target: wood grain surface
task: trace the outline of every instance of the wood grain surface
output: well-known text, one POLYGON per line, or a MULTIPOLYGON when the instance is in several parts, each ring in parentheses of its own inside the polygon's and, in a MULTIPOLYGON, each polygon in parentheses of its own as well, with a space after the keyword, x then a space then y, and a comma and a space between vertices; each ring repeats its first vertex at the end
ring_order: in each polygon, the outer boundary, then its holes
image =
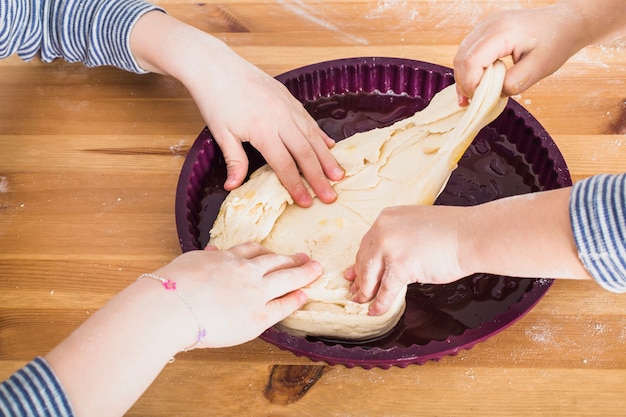
MULTIPOLYGON (((174 191, 186 152, 205 125, 188 93, 177 81, 158 75, 135 75, 111 68, 88 69, 78 64, 23 62, 14 57, 0 62, 0 378, 4 379, 36 355, 44 354, 141 272, 154 270, 180 254, 174 219, 174 191)), ((299 357, 258 339, 230 349, 195 351, 178 355, 127 415, 136 416, 623 416, 626 374, 626 297, 607 293, 593 282, 558 281, 531 312, 511 327, 470 350, 426 364, 386 370, 330 366, 299 357)), ((451 66, 459 42, 483 16, 500 9, 544 6, 554 2, 529 0, 397 1, 270 1, 256 0, 192 2, 183 0, 156 0, 171 14, 224 40, 239 54, 272 75, 315 62, 357 56, 396 56, 451 66)), ((566 158, 574 181, 599 173, 626 172, 626 55, 622 42, 585 48, 556 73, 515 98, 545 126, 566 158)))

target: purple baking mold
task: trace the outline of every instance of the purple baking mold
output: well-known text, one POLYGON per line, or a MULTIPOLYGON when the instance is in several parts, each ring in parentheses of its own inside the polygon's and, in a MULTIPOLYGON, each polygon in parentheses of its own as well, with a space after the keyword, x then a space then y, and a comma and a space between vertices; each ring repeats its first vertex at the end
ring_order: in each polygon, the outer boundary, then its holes
MULTIPOLYGON (((334 365, 369 368, 404 367, 454 355, 504 330, 528 313, 550 288, 553 280, 521 278, 477 274, 447 285, 410 285, 407 294, 407 308, 398 325, 388 334, 374 340, 356 343, 348 341, 296 336, 271 327, 261 335, 262 339, 297 355, 334 365)), ((304 106, 329 136, 338 141, 358 132, 389 125, 424 108, 436 92, 455 82, 452 69, 430 63, 398 58, 364 57, 323 62, 292 70, 277 77, 304 106)), ((546 131, 532 115, 514 100, 510 99, 504 112, 480 132, 462 158, 435 204, 456 205, 473 205, 508 196, 569 186, 572 182, 563 156, 546 131)), ((209 130, 204 128, 187 154, 178 182, 175 211, 180 245, 184 252, 202 248, 208 241, 209 231, 227 193, 222 187, 226 174, 224 159, 209 130)), ((266 162, 250 144, 243 144, 250 159, 250 173, 266 162)))

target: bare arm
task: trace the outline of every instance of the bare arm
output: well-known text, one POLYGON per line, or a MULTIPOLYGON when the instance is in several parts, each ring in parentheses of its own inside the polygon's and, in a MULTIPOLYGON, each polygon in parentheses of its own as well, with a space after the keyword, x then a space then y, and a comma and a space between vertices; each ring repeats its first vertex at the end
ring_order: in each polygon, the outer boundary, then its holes
POLYGON ((516 277, 590 279, 590 275, 579 260, 569 220, 569 199, 571 188, 511 197, 472 207, 432 206, 407 206, 391 207, 383 210, 362 241, 353 267, 346 271, 346 278, 353 281, 351 289, 356 301, 363 302, 375 299, 369 314, 380 314, 386 311, 402 287, 412 282, 445 284, 477 272, 507 275, 516 277))
POLYGON ((466 271, 477 272, 485 272, 510 276, 583 279, 592 279, 579 258, 570 223, 569 202, 571 187, 562 189, 522 195, 498 200, 468 209, 467 217, 460 228, 459 241, 468 243, 460 246, 459 260, 466 271))
POLYGON ((257 244, 243 244, 226 251, 209 250, 188 252, 154 273, 172 281, 189 306, 174 292, 155 279, 147 277, 133 283, 111 300, 47 355, 46 359, 61 382, 77 416, 123 415, 140 396, 174 355, 202 339, 198 348, 233 346, 255 338, 266 329, 298 309, 306 300, 306 294, 298 289, 321 275, 321 267, 304 255, 287 256, 270 254, 257 244), (207 331, 204 337, 201 331, 201 327, 207 331))

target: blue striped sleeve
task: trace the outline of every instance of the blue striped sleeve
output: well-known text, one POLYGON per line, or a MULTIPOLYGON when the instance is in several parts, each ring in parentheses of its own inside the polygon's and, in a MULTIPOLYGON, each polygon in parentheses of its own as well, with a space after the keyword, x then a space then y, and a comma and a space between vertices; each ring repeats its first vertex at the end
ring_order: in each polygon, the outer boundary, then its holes
POLYGON ((50 62, 59 57, 69 62, 81 62, 90 67, 107 65, 138 73, 146 73, 138 64, 130 51, 130 33, 137 20, 144 14, 153 10, 164 11, 160 8, 142 0, 0 0, 0 59, 16 54, 25 61, 32 60, 38 53, 43 62, 50 62))
POLYGON ((626 292, 626 174, 619 175, 597 175, 578 182, 573 186, 570 201, 570 215, 572 228, 579 257, 588 271, 601 286, 610 291, 620 293, 626 292))
POLYGON ((68 400, 58 380, 50 367, 43 358, 38 357, 19 370, 8 379, 0 384, 0 415, 4 417, 40 417, 44 416, 57 417, 69 417, 74 415, 68 400))

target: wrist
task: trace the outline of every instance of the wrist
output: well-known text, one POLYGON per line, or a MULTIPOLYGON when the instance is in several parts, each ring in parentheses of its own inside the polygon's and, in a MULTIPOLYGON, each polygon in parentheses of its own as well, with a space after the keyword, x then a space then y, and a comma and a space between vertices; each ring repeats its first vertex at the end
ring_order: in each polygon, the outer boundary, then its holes
MULTIPOLYGON (((161 294, 155 294, 159 298, 164 297, 163 292, 169 293, 169 298, 168 303, 172 303, 172 298, 175 298, 179 305, 173 306, 171 311, 178 312, 173 316, 174 320, 172 323, 174 327, 171 334, 175 335, 179 330, 183 330, 179 338, 173 340, 179 340, 178 347, 175 353, 182 351, 190 351, 200 346, 203 342, 206 335, 206 329, 198 316, 195 308, 186 296, 178 288, 177 282, 171 279, 151 273, 144 273, 139 276, 137 280, 148 280, 160 285, 161 294), (195 323, 196 332, 193 341, 185 341, 190 340, 186 334, 192 334, 186 330, 191 322, 195 323), (180 306, 185 306, 187 314, 181 311, 180 306)), ((161 310, 163 305, 159 301, 157 304, 161 310)))
POLYGON ((626 33, 626 20, 624 12, 626 10, 624 6, 623 0, 611 0, 600 2, 596 2, 585 0, 563 0, 553 6, 561 9, 560 13, 564 20, 563 29, 570 29, 569 38, 576 43, 577 47, 576 51, 590 45, 615 40, 626 33))
POLYGON ((211 67, 216 67, 222 60, 223 51, 229 51, 228 46, 218 39, 200 30, 159 11, 155 11, 144 14, 137 22, 133 28, 130 39, 130 49, 137 62, 144 70, 171 76, 179 80, 184 84, 197 67, 201 67, 205 79, 209 80, 213 77, 211 67))
POLYGON ((508 275, 512 273, 520 274, 524 272, 518 268, 515 256, 512 257, 510 251, 518 253, 523 252, 526 233, 523 229, 529 229, 536 226, 529 218, 527 222, 523 209, 532 211, 533 207, 525 207, 524 202, 527 196, 512 196, 465 208, 467 212, 463 219, 464 223, 461 248, 462 252, 461 257, 463 266, 468 275, 475 273, 484 273, 508 275))
POLYGON ((193 342, 196 329, 193 319, 178 298, 159 287, 160 283, 147 280, 135 281, 114 297, 50 352, 46 355, 46 359, 61 382, 78 415, 93 415, 95 411, 106 410, 109 414, 122 415, 145 390, 174 355, 193 342))
POLYGON ((459 266, 464 276, 467 276, 479 272, 483 272, 481 266, 482 250, 480 246, 481 239, 480 225, 484 225, 483 221, 480 214, 481 206, 459 207, 458 225, 458 238, 457 257, 459 266))

